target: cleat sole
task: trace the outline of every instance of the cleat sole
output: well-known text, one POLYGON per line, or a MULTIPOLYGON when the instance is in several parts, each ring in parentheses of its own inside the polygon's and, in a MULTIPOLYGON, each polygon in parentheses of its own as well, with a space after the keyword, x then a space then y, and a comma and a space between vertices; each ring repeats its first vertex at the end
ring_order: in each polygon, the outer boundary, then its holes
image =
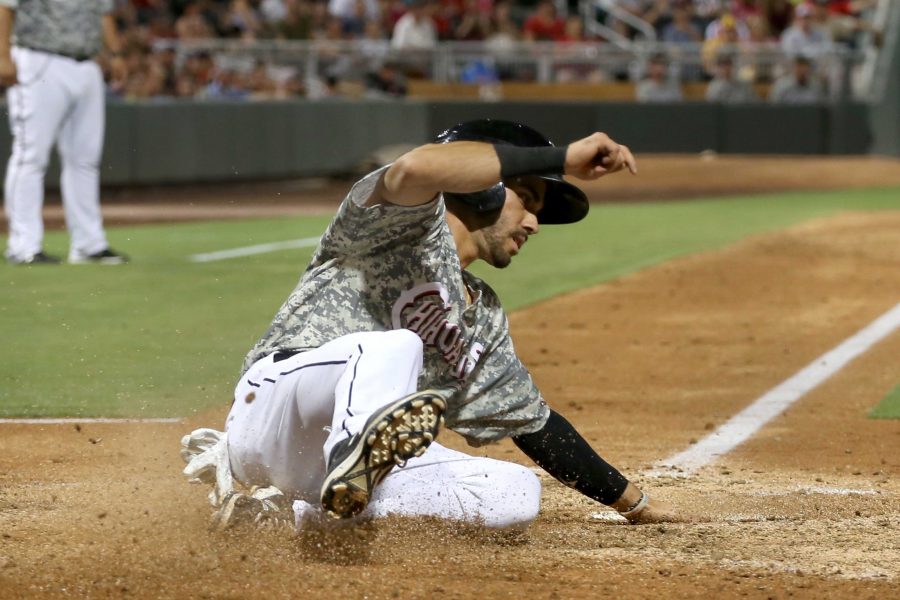
POLYGON ((440 397, 430 392, 418 392, 372 415, 359 435, 365 443, 356 442, 356 447, 337 465, 329 471, 323 484, 321 495, 322 505, 330 515, 336 518, 348 518, 359 514, 367 506, 372 490, 396 465, 405 466, 407 460, 423 455, 436 436, 444 421, 441 413, 447 405, 440 397))

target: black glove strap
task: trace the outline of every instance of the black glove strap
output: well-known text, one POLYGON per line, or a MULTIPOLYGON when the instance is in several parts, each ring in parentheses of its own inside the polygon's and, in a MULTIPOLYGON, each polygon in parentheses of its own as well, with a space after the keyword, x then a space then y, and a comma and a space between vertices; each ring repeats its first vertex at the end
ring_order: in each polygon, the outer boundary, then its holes
POLYGON ((505 144, 495 144, 494 148, 501 165, 501 178, 513 177, 527 175, 559 175, 564 174, 567 146, 559 147, 550 146, 534 147, 522 147, 505 144))
POLYGON ((628 483, 627 479, 617 470, 603 460, 565 418, 551 410, 551 414, 544 428, 535 433, 512 437, 514 443, 537 464, 560 482, 603 504, 610 505, 621 497, 628 483))

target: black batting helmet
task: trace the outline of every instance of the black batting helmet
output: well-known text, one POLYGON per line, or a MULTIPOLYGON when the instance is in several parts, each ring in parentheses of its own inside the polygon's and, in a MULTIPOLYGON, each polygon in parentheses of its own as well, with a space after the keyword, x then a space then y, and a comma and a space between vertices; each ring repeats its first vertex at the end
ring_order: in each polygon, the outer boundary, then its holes
MULTIPOLYGON (((525 125, 510 121, 490 119, 481 119, 458 124, 446 130, 437 136, 435 143, 446 143, 456 141, 476 141, 494 144, 506 144, 525 147, 554 146, 549 140, 537 131, 525 125)), ((539 175, 547 184, 543 207, 537 215, 540 224, 561 224, 577 222, 587 215, 589 206, 586 195, 580 189, 565 181, 561 173, 552 175, 539 175)), ((489 189, 469 194, 444 193, 446 197, 455 198, 471 206, 478 212, 486 212, 499 209, 505 201, 505 187, 502 182, 489 189)))

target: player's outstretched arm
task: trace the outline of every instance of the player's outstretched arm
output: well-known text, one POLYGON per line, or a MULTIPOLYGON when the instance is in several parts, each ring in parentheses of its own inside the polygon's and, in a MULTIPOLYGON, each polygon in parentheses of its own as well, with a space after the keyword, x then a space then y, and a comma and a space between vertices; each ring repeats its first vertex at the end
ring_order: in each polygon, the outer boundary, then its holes
POLYGON ((397 159, 387 170, 369 203, 387 202, 404 206, 413 206, 430 202, 439 192, 469 193, 487 189, 500 181, 500 163, 493 145, 481 142, 459 141, 442 144, 429 144, 418 147, 397 159))
POLYGON ((514 437, 513 441, 521 450, 557 480, 591 498, 614 508, 633 524, 643 524, 667 522, 689 522, 696 519, 687 515, 680 515, 665 504, 651 498, 600 457, 565 418, 551 410, 551 415, 543 429, 534 433, 514 437))
POLYGON ((471 193, 489 188, 505 178, 528 175, 565 174, 584 180, 592 180, 627 168, 632 174, 638 171, 635 158, 627 147, 616 142, 603 133, 595 133, 566 146, 520 147, 510 145, 465 141, 420 146, 397 159, 387 170, 368 203, 372 204, 386 202, 407 206, 413 206, 429 202, 440 192, 471 193))

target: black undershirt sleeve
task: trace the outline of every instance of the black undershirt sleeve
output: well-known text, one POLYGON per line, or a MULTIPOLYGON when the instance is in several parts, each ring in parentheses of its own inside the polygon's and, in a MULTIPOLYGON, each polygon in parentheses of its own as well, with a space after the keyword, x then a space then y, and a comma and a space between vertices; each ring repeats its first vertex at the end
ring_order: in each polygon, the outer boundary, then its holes
POLYGON ((565 418, 552 410, 550 416, 545 426, 538 432, 512 437, 513 442, 537 464, 560 482, 603 504, 610 505, 620 498, 628 483, 627 479, 617 470, 603 460, 565 418))
POLYGON ((495 144, 494 148, 501 166, 501 178, 513 177, 527 175, 559 175, 565 172, 565 161, 568 146, 557 147, 551 146, 525 147, 503 144, 495 144))

